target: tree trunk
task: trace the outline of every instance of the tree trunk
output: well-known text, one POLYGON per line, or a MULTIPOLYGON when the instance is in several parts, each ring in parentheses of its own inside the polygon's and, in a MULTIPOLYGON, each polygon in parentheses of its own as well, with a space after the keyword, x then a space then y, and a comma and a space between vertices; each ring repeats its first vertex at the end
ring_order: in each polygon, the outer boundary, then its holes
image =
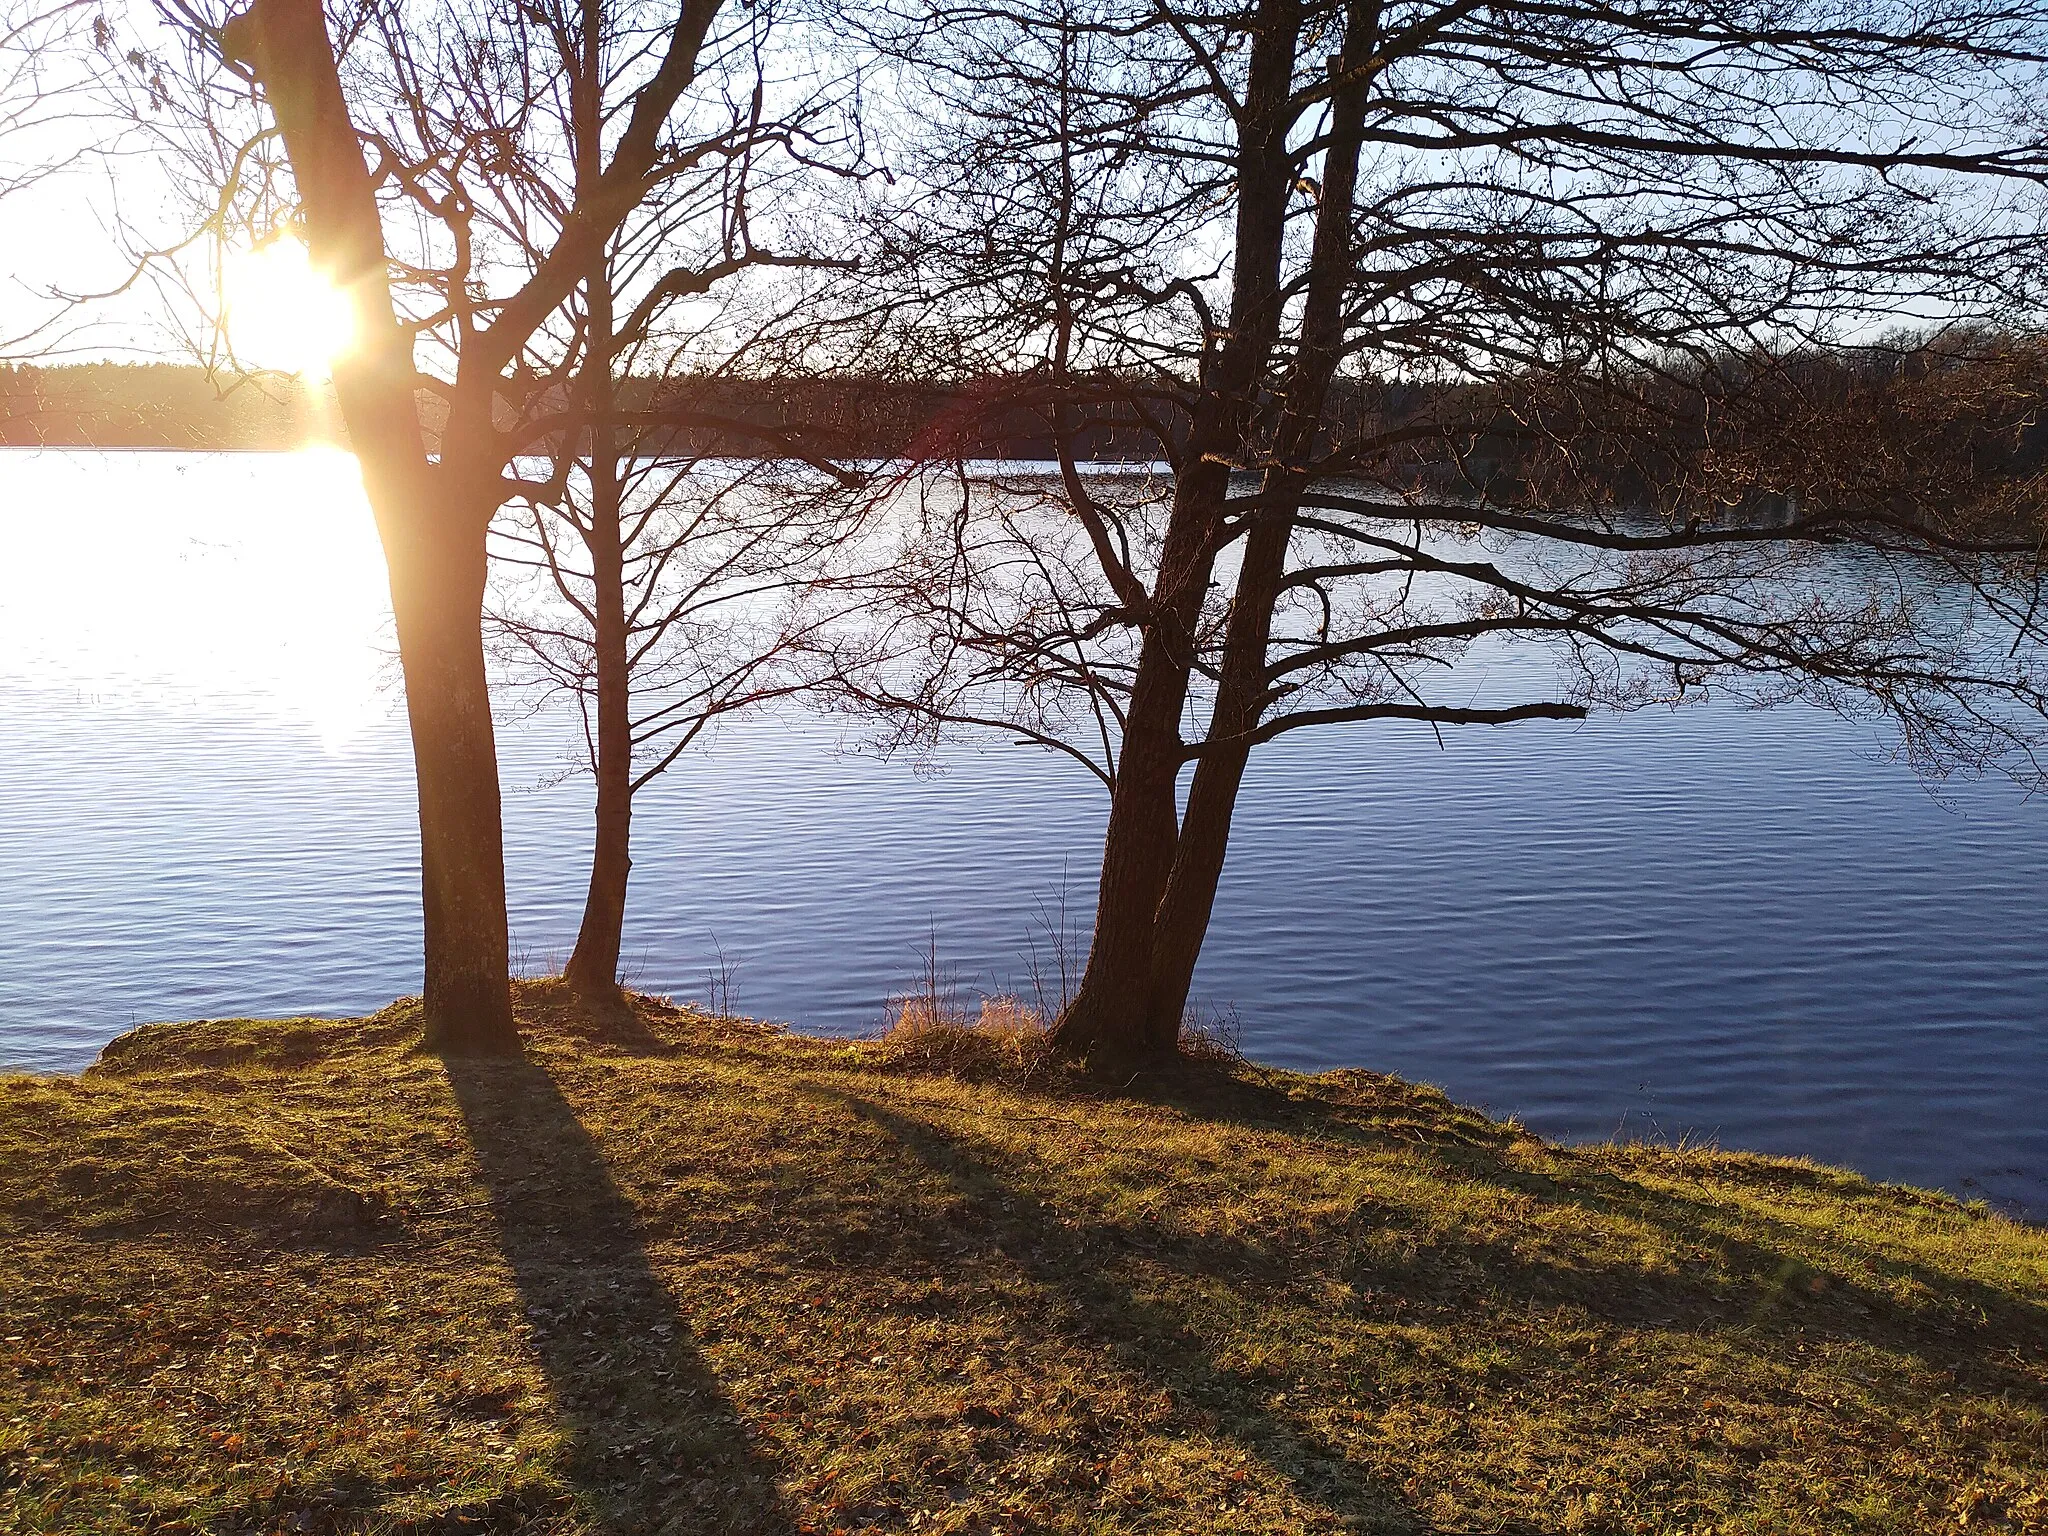
POLYGON ((1256 525, 1248 538, 1226 633, 1224 663, 1204 754, 1198 761, 1172 865, 1154 922, 1148 1038, 1169 1032, 1177 1039, 1220 880, 1236 801, 1250 753, 1246 734, 1257 726, 1264 703, 1264 666, 1274 601, 1284 571, 1292 526, 1291 519, 1275 516, 1256 525))
POLYGON ((460 516, 394 517, 378 509, 388 563, 418 787, 425 950, 424 1008, 428 1046, 439 1051, 490 1052, 517 1049, 509 986, 508 932, 498 771, 480 618, 487 570, 484 540, 470 533, 470 518, 460 516))
MULTIPOLYGON (((590 513, 583 540, 591 561, 596 720, 593 770, 596 783, 595 834, 590 882, 577 943, 564 976, 584 999, 606 1005, 620 1002, 618 971, 631 862, 630 841, 634 790, 619 447, 614 419, 614 294, 608 241, 595 251, 585 278, 586 320, 583 395, 588 414, 590 513)), ((580 66, 572 87, 572 118, 579 196, 585 196, 601 177, 603 45, 605 16, 597 0, 583 0, 580 66)))
MULTIPOLYGON (((579 994, 594 1002, 616 1002, 619 997, 618 972, 631 861, 630 846, 634 790, 618 506, 615 487, 607 517, 601 509, 594 514, 595 536, 589 542, 595 579, 594 593, 596 670, 595 838, 589 886, 578 939, 564 976, 579 994)), ((593 497, 600 509, 605 497, 593 497)))
POLYGON ((1201 395, 1175 494, 1154 595, 1120 744, 1090 953, 1076 995, 1052 1032, 1055 1049, 1093 1061, 1133 1063, 1170 1057, 1178 1046, 1178 1018, 1162 1026, 1151 1007, 1154 926, 1180 837, 1175 789, 1182 760, 1180 725, 1193 671, 1195 636, 1215 559, 1232 463, 1241 461, 1256 417, 1255 388, 1277 332, 1280 304, 1278 277, 1293 179, 1286 171, 1292 73, 1302 22, 1299 0, 1263 0, 1248 74, 1244 136, 1240 148, 1230 330, 1202 368, 1201 395))
POLYGON ((1139 1061, 1172 1054, 1178 1037, 1155 1038, 1146 1028, 1154 915, 1170 874, 1178 831, 1175 791, 1181 760, 1180 716, 1188 691, 1192 640, 1212 561, 1205 503, 1220 504, 1228 473, 1222 464, 1198 463, 1176 488, 1175 505, 1159 583, 1161 609, 1146 633, 1120 744, 1090 951, 1077 992, 1053 1030, 1052 1045, 1065 1054, 1097 1062, 1139 1061))
POLYGON ((319 0, 257 0, 221 32, 223 52, 249 65, 276 117, 297 187, 311 259, 350 296, 357 328, 355 344, 336 366, 334 382, 387 560, 414 749, 421 834, 426 1033, 434 1049, 515 1050, 518 1042, 511 1009, 499 783, 481 631, 488 522, 497 505, 487 489, 427 460, 414 404, 411 344, 396 322, 388 282, 381 221, 357 134, 349 117, 319 0))
POLYGON ((1275 438, 1275 464, 1262 480, 1262 509, 1247 539, 1226 631, 1218 690, 1204 750, 1197 763, 1174 860, 1155 926, 1149 1037, 1180 1026, 1211 917, 1252 740, 1268 702, 1266 666, 1274 609, 1281 593, 1295 517, 1308 482, 1301 467, 1310 460, 1342 343, 1342 301, 1351 276, 1351 226, 1368 85, 1362 74, 1377 42, 1377 8, 1355 2, 1348 10, 1339 86, 1333 96, 1331 146, 1326 156, 1297 356, 1283 392, 1288 403, 1275 438))
POLYGON ((615 476, 609 497, 600 492, 593 496, 593 536, 589 541, 594 577, 596 702, 594 771, 596 782, 595 837, 589 886, 577 944, 564 975, 578 993, 595 1002, 616 1002, 619 996, 618 973, 631 860, 630 845, 634 793, 628 667, 618 501, 615 476))

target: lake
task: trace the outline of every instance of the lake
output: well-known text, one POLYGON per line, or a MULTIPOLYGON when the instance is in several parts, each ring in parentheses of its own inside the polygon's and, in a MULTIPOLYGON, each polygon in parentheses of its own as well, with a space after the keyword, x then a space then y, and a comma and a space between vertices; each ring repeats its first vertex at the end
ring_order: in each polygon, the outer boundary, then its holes
MULTIPOLYGON (((1642 1137, 1809 1155, 1885 1178, 1943 1187, 2039 1217, 2048 1210, 2048 954, 2039 914, 2048 882, 2048 807, 2001 783, 1923 786, 1872 730, 1805 707, 1764 712, 1717 706, 1447 734, 1376 727, 1286 738, 1254 765, 1197 991, 1255 1059, 1296 1067, 1362 1066, 1403 1074, 1559 1138, 1642 1137)), ((73 1071, 134 1023, 200 1016, 362 1012, 418 987, 417 853, 407 750, 376 544, 351 460, 340 454, 196 455, 8 451, 0 465, 0 1066, 73 1071)), ((1084 944, 1104 803, 1092 780, 1038 750, 998 743, 951 750, 935 773, 847 752, 845 723, 793 714, 728 726, 643 796, 625 963, 635 986, 701 1000, 721 969, 741 1011, 825 1033, 873 1031, 932 943, 964 991, 1030 991, 1059 916, 1084 944)), ((531 972, 557 966, 572 946, 586 872, 588 795, 562 718, 508 720, 503 748, 514 953, 531 972)))

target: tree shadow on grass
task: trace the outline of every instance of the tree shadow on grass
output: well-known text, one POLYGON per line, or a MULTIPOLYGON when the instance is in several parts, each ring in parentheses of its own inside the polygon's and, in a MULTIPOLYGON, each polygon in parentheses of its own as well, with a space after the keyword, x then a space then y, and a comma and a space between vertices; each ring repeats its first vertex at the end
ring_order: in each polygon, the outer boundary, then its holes
MULTIPOLYGON (((1659 1226, 1697 1245, 1697 1256, 1668 1271, 1647 1272, 1619 1254, 1611 1264, 1526 1254, 1498 1235, 1418 1227, 1405 1210, 1366 1202, 1357 1219, 1413 1238, 1386 1251, 1324 1254, 1326 1270, 1352 1281, 1366 1307, 1417 1304, 1405 1317, 1443 1327, 1533 1305, 1580 1314, 1590 1324, 1684 1332, 1764 1359, 1786 1341, 1834 1337, 1858 1340, 1942 1366, 1960 1390, 2026 1403, 2044 1403, 2038 1374, 2020 1364, 2018 1345, 2048 1341, 2040 1305, 1975 1279, 1892 1261, 1935 1291, 1925 1309, 1845 1277, 1800 1270, 1798 1232, 1768 1229, 1751 1243, 1730 1232, 1731 1212, 1589 1168, 1535 1181, 1480 1138, 1460 1134, 1439 1138, 1392 1137, 1460 1182, 1488 1178, 1539 1201, 1576 1205, 1597 1217, 1659 1226), (1773 1283, 1788 1268, 1824 1284, 1773 1283)), ((1210 1279, 1252 1291, 1275 1272, 1275 1257, 1232 1238, 1148 1231, 1142 1224, 1079 1220, 1054 1210, 1032 1193, 1039 1179, 973 1139, 896 1108, 834 1090, 831 1097, 890 1136, 970 1203, 985 1247, 1016 1267, 1051 1303, 1058 1325, 1111 1352, 1121 1366, 1167 1392, 1180 1411, 1264 1462, 1305 1503, 1369 1528, 1440 1532, 1389 1486, 1274 1396, 1275 1379, 1221 1363, 1171 1297, 1184 1286, 1210 1279), (1122 1277, 1120 1257, 1135 1259, 1152 1274, 1135 1282, 1122 1277)), ((1327 1122, 1317 1105, 1259 1100, 1250 1106, 1207 1102, 1202 1117, 1273 1125, 1339 1142, 1390 1144, 1370 1125, 1327 1122)), ((1910 1417, 1927 1410, 1925 1385, 1889 1377, 1866 1383, 1878 1412, 1910 1417)), ((1569 1376, 1584 1364, 1566 1340, 1512 1340, 1534 1368, 1569 1376)))
MULTIPOLYGON (((944 1179, 996 1230, 996 1246, 1053 1304, 1080 1337, 1107 1348, 1121 1365, 1167 1393, 1179 1414, 1265 1463, 1304 1504, 1336 1516, 1355 1528, 1426 1536, 1458 1536, 1458 1532, 1431 1524, 1394 1490, 1294 1416, 1268 1405, 1274 1382, 1223 1364, 1172 1306, 1133 1291, 1099 1255, 1118 1235, 1066 1223, 970 1144, 933 1124, 844 1091, 827 1089, 822 1094, 878 1128, 944 1179)), ((1217 1274, 1243 1267, 1243 1257, 1220 1244, 1202 1266, 1217 1274)), ((1538 1536, 1535 1526, 1488 1525, 1499 1536, 1538 1536)), ((1044 1319, 1018 1319, 1018 1325, 1043 1326, 1044 1319)))
MULTIPOLYGON (((1127 1095, 1199 1118, 1384 1151, 1397 1149, 1434 1162, 1455 1180, 1487 1183, 1541 1203, 1574 1207, 1601 1221, 1638 1223, 1665 1233, 1680 1251, 1700 1256, 1666 1274, 1636 1274, 1602 1292, 1587 1271, 1525 1265, 1505 1244, 1469 1243, 1463 1255, 1471 1272, 1510 1280, 1524 1294, 1585 1305, 1596 1315, 1623 1325, 1683 1317, 1698 1325, 1770 1325, 1792 1333, 1842 1335, 1948 1362, 1963 1354, 1990 1391, 2028 1388, 2028 1378, 1997 1363, 2022 1338, 2048 1348, 2048 1307, 2009 1290, 1883 1251, 1839 1228, 1826 1231, 1823 1252, 1815 1230, 1754 1207, 1738 1210, 1698 1195, 1638 1182, 1563 1147, 1567 1163, 1535 1173, 1508 1157, 1526 1133, 1449 1102, 1415 1104, 1416 1089, 1387 1080, 1387 1096, 1356 1102, 1317 1095, 1296 1097, 1258 1080, 1197 1068, 1156 1072, 1125 1086, 1127 1095), (1938 1306, 1905 1305, 1889 1293, 1818 1268, 1837 1254, 1852 1255, 1877 1275, 1907 1281, 1938 1306), (1748 1282, 1746 1291, 1728 1294, 1725 1283, 1736 1276, 1748 1282)), ((1732 1185, 1831 1188, 1845 1199, 1879 1193, 1852 1173, 1763 1163, 1722 1165, 1710 1175, 1732 1185)), ((1443 1258, 1462 1246, 1437 1236, 1427 1244, 1443 1258)), ((1360 1214, 1399 1221, 1400 1213, 1384 1209, 1360 1214)))
POLYGON ((611 1536, 794 1532, 767 1458, 752 1447, 728 1397, 698 1350, 671 1294, 648 1260, 634 1208, 610 1176, 604 1156, 546 1070, 535 1061, 450 1057, 446 1069, 478 1159, 504 1254, 558 1409, 572 1441, 567 1471, 590 1511, 593 1529, 611 1536))

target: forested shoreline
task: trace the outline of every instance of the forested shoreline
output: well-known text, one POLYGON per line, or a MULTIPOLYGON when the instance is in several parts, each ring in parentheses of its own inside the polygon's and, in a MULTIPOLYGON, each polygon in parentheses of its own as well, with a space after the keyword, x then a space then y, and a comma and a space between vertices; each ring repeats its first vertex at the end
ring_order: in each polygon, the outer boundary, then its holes
MULTIPOLYGON (((2037 522, 2048 451, 2048 342, 1967 329, 1768 357, 1721 357, 1637 396, 1628 415, 1605 419, 1570 396, 1546 398, 1541 390, 1353 378, 1332 380, 1321 435, 1328 440, 1413 433, 1415 446, 1377 472, 1381 482, 1456 497, 1544 506, 1597 502, 1647 511, 1685 510, 1683 497, 1718 497, 1768 519, 1787 517, 1815 488, 1851 484, 1866 502, 1891 497, 1998 524, 2037 522), (1709 483, 1695 473, 1705 454, 1746 461, 1738 475, 1709 483)), ((645 418, 632 451, 661 460, 710 455, 940 463, 983 460, 1161 465, 1187 445, 1185 412, 1133 410, 1139 391, 1130 379, 1102 378, 1081 389, 1029 375, 921 382, 855 375, 775 377, 628 376, 616 381, 616 408, 645 418), (749 433, 702 424, 708 414, 760 430, 749 433)), ((331 385, 290 375, 244 375, 173 363, 0 364, 0 447, 280 452, 319 443, 347 446, 348 432, 331 385)), ((417 408, 430 444, 446 410, 423 394, 417 408)), ((589 443, 547 440, 547 452, 589 452, 589 443)))
MULTIPOLYGON (((347 444, 347 431, 330 386, 284 375, 233 378, 196 365, 95 363, 43 366, 0 364, 0 447, 284 451, 314 443, 347 444)), ((893 458, 915 453, 1026 460, 1056 458, 1057 442, 1042 416, 1026 404, 987 410, 987 399, 1004 385, 906 385, 873 378, 701 379, 628 378, 618 385, 621 405, 659 408, 661 402, 717 407, 765 426, 801 433, 806 449, 839 457, 893 458)), ((1155 445, 1112 421, 1085 433, 1083 457, 1114 461, 1152 457, 1155 445)), ((649 436, 642 449, 659 454, 718 448, 715 434, 680 427, 649 436)), ((722 445, 751 456, 778 457, 776 443, 753 440, 722 445)), ((422 416, 431 425, 436 413, 423 401, 422 416)))

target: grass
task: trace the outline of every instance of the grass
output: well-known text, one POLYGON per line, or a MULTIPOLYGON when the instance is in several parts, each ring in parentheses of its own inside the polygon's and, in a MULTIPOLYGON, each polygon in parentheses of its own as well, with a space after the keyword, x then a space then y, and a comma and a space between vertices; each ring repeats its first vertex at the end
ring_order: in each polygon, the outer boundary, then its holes
POLYGON ((1413 1086, 1359 1071, 1300 1077, 1218 1059, 1133 1084, 1097 1085, 1054 1070, 941 1072, 900 1047, 825 1042, 642 1002, 631 1020, 592 1022, 543 984, 522 989, 529 1057, 499 1064, 425 1056, 408 1004, 363 1021, 206 1022, 136 1031, 82 1078, 0 1078, 0 1528, 10 1532, 1033 1532, 2048 1532, 2048 1233, 1951 1200, 1801 1163, 1695 1150, 1553 1146, 1413 1086))

